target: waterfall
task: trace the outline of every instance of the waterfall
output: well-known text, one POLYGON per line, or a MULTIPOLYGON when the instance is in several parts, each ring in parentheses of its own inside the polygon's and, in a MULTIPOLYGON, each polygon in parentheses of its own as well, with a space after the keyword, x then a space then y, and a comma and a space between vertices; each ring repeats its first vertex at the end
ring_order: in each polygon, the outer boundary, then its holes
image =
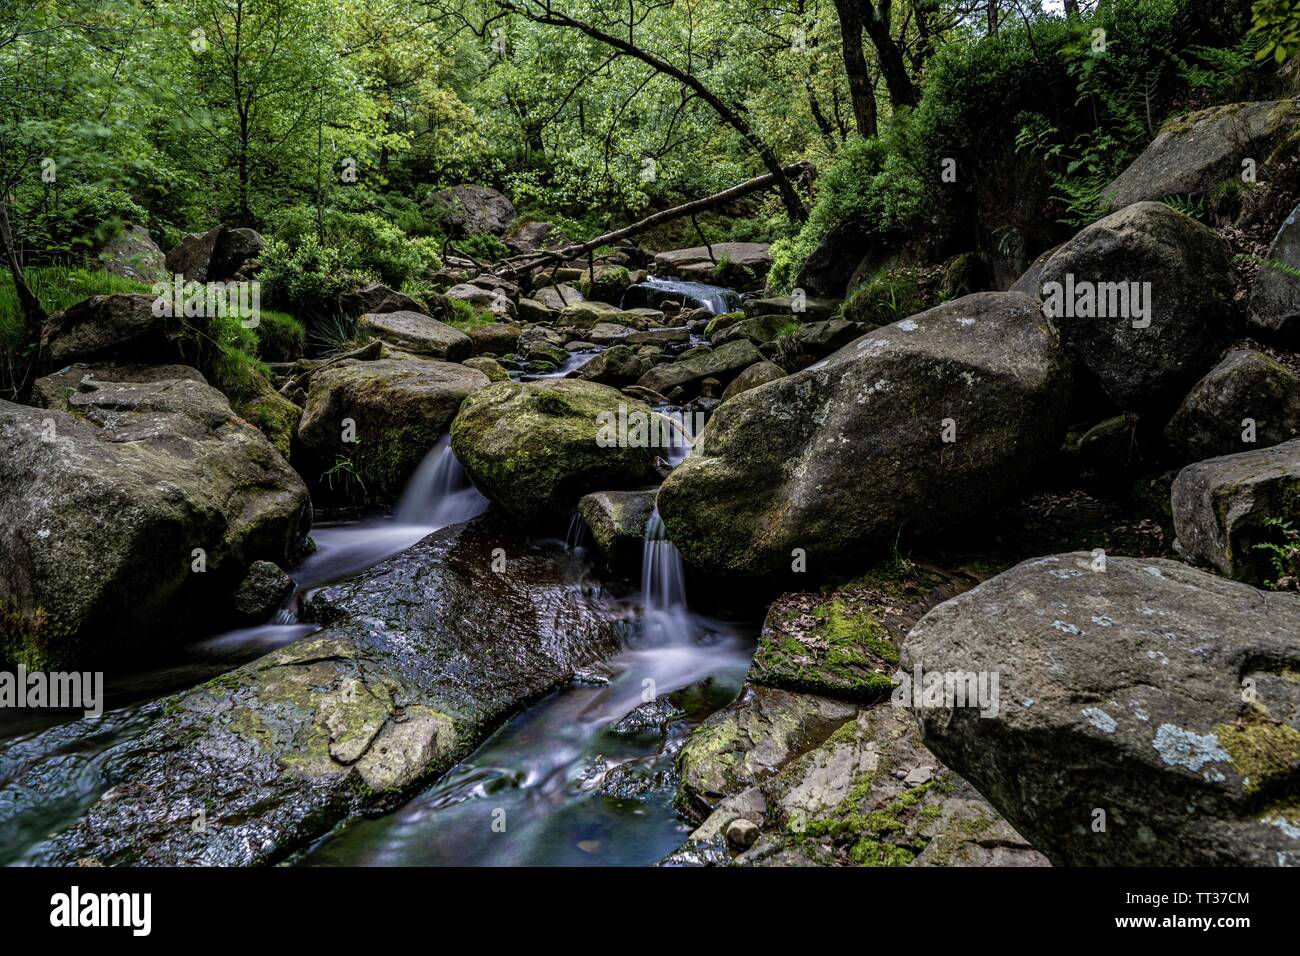
POLYGON ((620 307, 625 310, 640 307, 658 308, 664 299, 674 299, 686 307, 707 309, 715 315, 729 312, 736 297, 735 291, 726 288, 693 281, 651 276, 642 282, 631 286, 625 291, 620 307))
POLYGON ((579 512, 575 511, 571 519, 566 536, 566 550, 571 551, 584 550, 587 546, 589 531, 585 520, 579 512))
POLYGON ((680 552, 667 538, 662 520, 656 507, 647 525, 644 541, 641 587, 644 630, 646 636, 658 643, 669 642, 684 636, 691 630, 686 598, 684 564, 680 552))
POLYGON ((488 500, 477 491, 469 481, 450 447, 449 435, 443 435, 422 461, 405 488, 396 510, 396 520, 401 524, 422 526, 435 530, 449 525, 466 521, 483 513, 488 507, 488 500))

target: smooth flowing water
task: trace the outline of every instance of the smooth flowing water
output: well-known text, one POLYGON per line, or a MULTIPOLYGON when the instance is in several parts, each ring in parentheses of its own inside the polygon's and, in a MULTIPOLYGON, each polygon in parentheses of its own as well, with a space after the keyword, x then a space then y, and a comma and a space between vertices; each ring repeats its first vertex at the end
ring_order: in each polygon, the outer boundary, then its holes
POLYGON ((737 301, 737 295, 733 290, 700 282, 655 276, 650 276, 642 282, 631 286, 625 291, 620 307, 625 310, 641 307, 657 308, 666 300, 672 300, 685 307, 694 308, 705 308, 714 314, 722 314, 732 310, 737 301))
POLYGON ((753 652, 751 630, 692 614, 687 605, 682 557, 666 538, 656 510, 645 536, 641 590, 627 602, 634 626, 623 651, 587 675, 516 716, 445 777, 391 815, 348 824, 320 842, 299 861, 306 865, 650 865, 681 845, 688 831, 673 809, 675 755, 686 735, 700 720, 733 698, 741 686, 753 652))

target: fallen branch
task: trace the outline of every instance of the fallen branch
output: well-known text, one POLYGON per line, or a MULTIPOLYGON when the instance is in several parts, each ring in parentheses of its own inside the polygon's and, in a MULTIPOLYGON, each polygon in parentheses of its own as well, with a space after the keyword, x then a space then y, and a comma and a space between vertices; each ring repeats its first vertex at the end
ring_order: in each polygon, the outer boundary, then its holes
MULTIPOLYGON (((579 258, 604 245, 608 245, 633 236, 657 225, 725 205, 751 193, 772 187, 778 182, 773 174, 768 173, 743 182, 718 193, 658 212, 630 225, 596 237, 586 242, 573 244, 553 250, 528 253, 503 260, 495 270, 498 275, 516 276, 550 264, 579 258)), ((785 166, 782 171, 787 177, 812 171, 811 165, 802 161, 785 166)))

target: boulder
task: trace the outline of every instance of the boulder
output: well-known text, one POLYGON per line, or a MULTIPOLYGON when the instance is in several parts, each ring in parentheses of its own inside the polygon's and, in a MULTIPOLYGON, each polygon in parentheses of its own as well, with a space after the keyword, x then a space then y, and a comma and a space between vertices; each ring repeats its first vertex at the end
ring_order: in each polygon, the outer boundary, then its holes
POLYGON ((453 238, 461 238, 484 233, 502 236, 516 217, 516 211, 509 199, 497 190, 479 185, 463 184, 430 194, 427 203, 439 214, 448 234, 453 238))
POLYGON ((861 711, 817 747, 786 763, 776 774, 739 793, 723 799, 670 862, 712 862, 748 866, 828 865, 833 866, 1044 866, 1049 864, 965 780, 946 768, 921 744, 915 724, 904 709, 885 705, 861 711), (752 828, 744 844, 722 848, 719 835, 726 838, 740 823, 752 828))
POLYGON ((148 294, 126 294, 95 295, 51 316, 42 334, 43 358, 46 368, 54 370, 76 363, 115 361, 150 364, 188 364, 194 361, 201 347, 195 332, 205 321, 197 318, 188 319, 154 314, 155 296, 148 294))
POLYGON ((748 686, 737 701, 706 719, 688 738, 679 753, 678 764, 681 775, 678 805, 691 819, 702 820, 718 806, 719 802, 773 776, 784 764, 819 745, 857 713, 853 704, 761 686, 748 686))
POLYGON ((341 314, 348 318, 355 319, 365 314, 372 314, 398 312, 408 312, 423 313, 426 308, 408 295, 391 289, 380 283, 373 283, 342 294, 338 297, 341 314))
POLYGON ((517 316, 519 321, 527 323, 549 322, 553 315, 553 310, 534 298, 521 297, 517 304, 517 316))
POLYGON ((233 613, 238 622, 249 625, 267 622, 294 589, 294 581, 277 565, 271 561, 260 560, 254 562, 232 597, 233 613))
POLYGON ((1300 344, 1300 206, 1297 206, 1280 228, 1260 267, 1251 293, 1248 322, 1252 330, 1268 335, 1274 335, 1292 345, 1300 344))
POLYGON ((1207 227, 1159 202, 1142 202, 1125 208, 1083 229, 1051 258, 1042 270, 1043 308, 1060 331, 1066 350, 1095 375, 1107 395, 1125 410, 1140 411, 1174 404, 1208 367, 1226 343, 1231 332, 1231 257, 1227 244, 1207 227))
POLYGON ((232 278, 249 276, 261 254, 265 244, 261 234, 250 228, 226 228, 221 234, 208 265, 208 279, 213 280, 227 280, 232 278))
POLYGON ((597 264, 594 269, 584 273, 578 287, 585 298, 616 304, 621 302, 623 294, 631 284, 630 271, 623 265, 597 264))
POLYGON ((771 297, 747 299, 743 304, 743 311, 747 317, 766 315, 782 315, 800 322, 811 322, 831 318, 838 312, 841 304, 840 300, 835 298, 818 298, 809 296, 796 299, 790 296, 775 296, 771 297))
POLYGON ((461 408, 451 428, 451 446, 474 485, 487 497, 519 519, 530 523, 557 519, 571 511, 581 496, 597 489, 617 489, 642 485, 649 479, 654 448, 636 445, 630 440, 601 444, 603 438, 617 439, 610 427, 624 413, 628 420, 651 421, 652 409, 606 386, 576 379, 556 379, 523 383, 496 383, 470 397, 461 408))
POLYGON ((186 281, 205 282, 219 277, 209 275, 209 265, 219 240, 226 228, 222 223, 207 232, 189 234, 167 253, 165 261, 167 275, 181 275, 186 281))
POLYGON ((679 387, 689 393, 698 389, 703 379, 712 378, 728 382, 745 369, 763 359, 753 342, 744 339, 730 342, 718 348, 689 355, 685 353, 673 362, 655 366, 636 383, 642 386, 667 395, 679 387))
POLYGON ((561 231, 551 223, 534 221, 522 222, 516 220, 511 226, 505 241, 507 246, 513 254, 519 255, 562 246, 568 241, 561 231))
POLYGON ((589 329, 601 323, 607 323, 617 325, 630 325, 628 318, 622 310, 608 303, 591 301, 580 301, 563 308, 555 324, 581 329, 589 329))
POLYGON ((518 349, 521 327, 513 323, 494 323, 487 325, 470 326, 465 331, 471 341, 475 355, 490 353, 497 355, 505 355, 518 349))
POLYGON ((488 312, 499 319, 513 320, 518 312, 516 305, 502 289, 487 289, 482 286, 471 283, 462 283, 447 289, 445 295, 447 299, 468 302, 477 309, 488 312))
POLYGON ((572 305, 582 302, 584 298, 574 286, 562 284, 547 286, 534 290, 531 298, 551 312, 559 312, 572 305))
POLYGON ((715 281, 722 285, 741 287, 762 286, 771 267, 770 247, 767 243, 721 242, 708 247, 700 246, 660 252, 654 256, 654 271, 660 275, 674 276, 685 279, 709 282, 715 281))
POLYGON ((618 387, 635 384, 652 366, 652 361, 639 355, 629 345, 616 345, 598 354, 577 373, 578 378, 618 387))
POLYGON ((1300 595, 1261 592, 1169 560, 1095 556, 1081 552, 1028 560, 932 610, 916 625, 903 648, 900 699, 912 709, 928 748, 976 787, 1032 845, 1057 865, 1206 866, 1281 865, 1300 862, 1300 816, 1294 799, 1300 772, 1300 686, 1287 678, 1300 664, 1300 595), (983 701, 957 696, 973 682, 983 687, 983 701))
POLYGON ((476 356, 461 362, 468 367, 478 370, 487 376, 490 382, 508 381, 510 377, 508 371, 495 359, 484 356, 476 356))
POLYGON ((1265 550, 1256 546, 1277 538, 1276 532, 1266 524, 1267 519, 1300 520, 1300 438, 1270 447, 1214 458, 1187 466, 1179 472, 1171 490, 1171 507, 1179 550, 1189 559, 1215 568, 1226 576, 1259 584, 1276 577, 1265 550))
POLYGON ((122 230, 106 243, 97 256, 103 271, 113 275, 149 284, 170 279, 171 275, 167 269, 165 256, 144 227, 127 222, 122 230))
POLYGON ((1103 196, 1115 210, 1140 201, 1157 201, 1172 196, 1205 197, 1227 180, 1239 181, 1246 157, 1255 159, 1259 167, 1265 167, 1276 150, 1287 143, 1300 123, 1300 104, 1293 100, 1226 104, 1168 120, 1144 152, 1113 182, 1103 189, 1103 196))
POLYGON ((317 494, 340 499, 394 502, 421 461, 448 428, 465 398, 490 384, 486 374, 461 364, 414 359, 382 359, 374 361, 347 360, 314 373, 294 446, 295 462, 316 488, 317 494))
POLYGON ((461 331, 420 312, 401 311, 384 313, 367 313, 360 318, 357 328, 404 352, 457 363, 471 356, 473 347, 470 337, 461 331))
POLYGON ((714 346, 720 346, 732 341, 744 339, 758 345, 775 340, 784 333, 792 333, 797 327, 798 321, 790 314, 772 313, 744 319, 729 325, 714 334, 710 340, 714 346))
POLYGON ((147 706, 134 721, 142 730, 96 761, 79 817, 36 849, 32 861, 46 864, 267 866, 284 860, 349 818, 397 806, 469 753, 505 719, 617 649, 619 642, 609 617, 571 586, 572 557, 557 549, 517 548, 517 537, 477 522, 444 529, 350 581, 316 592, 305 612, 329 622, 325 629, 208 683, 147 706), (508 549, 511 558, 503 569, 492 558, 498 548, 508 549), (191 825, 202 812, 206 827, 191 825))
POLYGON ((758 576, 789 569, 794 548, 804 549, 810 567, 824 568, 894 541, 901 527, 920 533, 935 531, 979 513, 1020 484, 1060 444, 1069 397, 1069 366, 1056 334, 1032 298, 1014 293, 982 293, 968 296, 872 332, 809 369, 730 398, 713 415, 699 440, 699 452, 673 471, 660 490, 659 504, 669 535, 690 564, 720 573, 758 576))
POLYGON ((1042 295, 1042 273, 1047 263, 1051 258, 1061 247, 1057 245, 1040 254, 1030 265, 1026 271, 1009 287, 1008 291, 1024 293, 1037 298, 1042 295))
POLYGON ((30 404, 39 407, 69 411, 68 398, 77 391, 92 391, 101 383, 111 382, 128 383, 146 383, 173 380, 189 380, 208 385, 206 378, 196 369, 183 365, 152 365, 125 363, 92 364, 78 363, 38 379, 32 385, 30 404))
POLYGON ((263 559, 285 564, 297 559, 311 520, 311 502, 300 478, 262 434, 235 416, 223 394, 199 381, 190 378, 140 383, 90 382, 61 400, 61 409, 43 409, 0 403, 0 431, 7 451, 0 463, 0 627, 0 658, 35 668, 71 666, 193 631, 218 614, 253 560, 263 559))
POLYGON ((589 339, 591 343, 597 346, 610 346, 625 342, 634 331, 632 327, 610 322, 599 322, 585 332, 585 338, 589 339))
POLYGON ((654 511, 656 491, 652 489, 636 491, 611 491, 593 492, 582 497, 578 503, 578 511, 590 531, 595 545, 612 565, 640 573, 647 529, 654 511))
POLYGON ((1249 450, 1252 443, 1257 447, 1272 446, 1300 435, 1300 375, 1261 352, 1243 349, 1232 351, 1193 387, 1166 426, 1165 437, 1182 461, 1194 461, 1249 450))
POLYGON ((802 353, 816 357, 828 355, 847 345, 871 329, 872 325, 850 321, 840 318, 835 318, 821 321, 811 322, 800 326, 792 334, 793 341, 798 344, 802 353))
POLYGON ((777 365, 767 361, 760 361, 748 367, 727 386, 722 395, 722 400, 725 401, 741 393, 758 386, 785 377, 787 373, 777 365))
POLYGON ((868 268, 864 263, 878 261, 879 252, 871 249, 869 245, 880 240, 871 237, 868 230, 859 222, 849 221, 831 228, 803 262, 793 284, 810 296, 845 297, 854 275, 868 268))

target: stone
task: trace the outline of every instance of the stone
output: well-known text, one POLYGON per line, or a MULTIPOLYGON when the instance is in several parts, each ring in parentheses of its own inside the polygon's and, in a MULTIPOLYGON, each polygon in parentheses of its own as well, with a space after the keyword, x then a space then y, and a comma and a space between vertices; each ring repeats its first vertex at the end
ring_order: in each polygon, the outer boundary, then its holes
POLYGON ((584 298, 578 290, 570 285, 561 283, 535 289, 531 298, 548 310, 547 317, 552 312, 559 312, 573 305, 583 302, 584 298))
POLYGON ((366 314, 406 312, 424 313, 425 307, 408 295, 391 289, 380 283, 374 283, 341 294, 339 298, 340 311, 345 318, 357 319, 366 314))
POLYGON ((635 384, 652 366, 652 362, 637 354, 629 345, 616 345, 598 354, 578 372, 578 378, 618 387, 635 384))
POLYGON ((469 357, 473 351, 472 339, 463 332, 420 312, 400 311, 383 313, 368 313, 360 317, 358 325, 360 329, 405 352, 451 362, 460 362, 469 357))
POLYGON ((971 782, 1053 864, 1083 866, 1205 866, 1284 865, 1300 861, 1300 814, 1295 805, 1295 782, 1300 775, 1300 686, 1286 676, 1300 664, 1300 595, 1264 592, 1167 560, 1106 556, 1103 571, 1092 553, 1076 552, 1028 560, 935 608, 916 625, 903 647, 902 672, 908 675, 956 674, 984 680, 984 707, 944 694, 941 682, 929 699, 901 686, 900 697, 920 724, 925 744, 944 764, 971 782))
POLYGON ((1172 406, 1212 363, 1226 343, 1230 328, 1232 281, 1228 245, 1207 227, 1159 202, 1142 202, 1125 208, 1083 229, 1050 259, 1042 271, 1044 309, 1059 330, 1067 351, 1094 374, 1107 395, 1123 409, 1138 412, 1172 406), (1094 293, 1099 308, 1104 301, 1109 315, 1060 314, 1063 309, 1079 306, 1069 295, 1071 289, 1094 293), (1135 293, 1141 295, 1148 314, 1138 316, 1135 293), (1052 284, 1059 286, 1054 313, 1052 284))
POLYGON ((728 382, 745 369, 763 359, 754 344, 747 340, 732 341, 714 350, 682 354, 675 362, 656 366, 645 373, 636 384, 666 395, 679 387, 690 392, 698 389, 703 380, 711 377, 728 382))
POLYGON ((723 242, 714 244, 710 247, 700 246, 660 252, 654 256, 654 271, 658 274, 708 282, 713 281, 720 285, 749 288, 762 285, 771 267, 770 247, 767 243, 723 242))
POLYGON ((610 564, 639 573, 643 555, 647 528, 654 512, 656 491, 644 490, 594 492, 583 496, 578 503, 578 511, 590 531, 593 542, 610 564))
POLYGON ((1182 461, 1195 461, 1234 453, 1278 444, 1300 435, 1300 375, 1259 351, 1241 349, 1229 353, 1192 388, 1165 428, 1165 438, 1182 461))
POLYGON ((461 238, 484 233, 502 236, 516 217, 515 207, 505 195, 492 188, 473 184, 463 184, 432 193, 427 201, 430 207, 438 212, 449 235, 453 238, 461 238))
POLYGON ((166 267, 166 257, 143 226, 125 222, 123 229, 111 238, 100 251, 97 257, 103 271, 113 275, 149 284, 169 280, 171 276, 166 267))
POLYGON ((484 356, 478 356, 463 360, 462 364, 479 371, 486 375, 490 382, 508 381, 510 377, 508 371, 495 359, 484 356))
POLYGON ((1033 299, 1014 293, 979 293, 871 332, 811 368, 729 398, 712 416, 697 443, 699 451, 674 470, 660 489, 659 507, 670 537, 689 564, 714 573, 753 576, 787 571, 795 548, 804 549, 809 565, 824 568, 868 553, 894 541, 901 525, 916 533, 933 532, 977 514, 1015 489, 1060 445, 1070 394, 1069 364, 1056 334, 1033 299), (957 441, 944 442, 945 418, 956 431, 957 441))
POLYGON ((246 575, 232 597, 234 615, 239 622, 250 625, 267 622, 294 589, 294 582, 275 562, 260 560, 252 563, 246 575))
POLYGON ((1300 206, 1296 206, 1281 226, 1261 264, 1253 286, 1249 305, 1248 322, 1251 329, 1265 335, 1276 336, 1291 345, 1300 344, 1300 206))
POLYGON ((92 381, 61 398, 59 408, 33 408, 0 401, 0 432, 7 452, 0 459, 0 549, 6 557, 0 580, 0 659, 37 669, 70 667, 185 634, 226 613, 225 604, 252 562, 261 559, 287 564, 297 559, 311 522, 311 503, 302 480, 260 432, 235 416, 223 394, 200 381, 188 378, 137 383, 92 381))
POLYGON ((750 366, 734 379, 723 391, 722 400, 725 401, 748 390, 778 379, 785 377, 787 373, 777 365, 767 361, 760 361, 750 366))
POLYGON ((1276 577, 1265 551, 1256 546, 1278 538, 1267 519, 1300 520, 1300 438, 1285 443, 1194 463, 1181 470, 1172 486, 1171 503, 1178 550, 1190 560, 1210 566, 1229 577, 1258 584, 1276 577))

